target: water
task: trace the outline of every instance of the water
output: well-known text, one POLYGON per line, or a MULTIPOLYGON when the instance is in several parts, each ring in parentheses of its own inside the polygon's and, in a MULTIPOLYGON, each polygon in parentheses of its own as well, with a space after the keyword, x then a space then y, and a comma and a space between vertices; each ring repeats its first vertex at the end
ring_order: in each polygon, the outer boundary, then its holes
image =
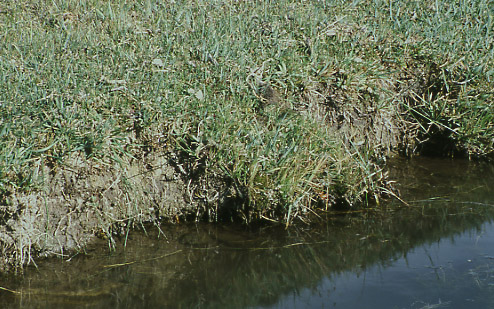
POLYGON ((105 241, 88 248, 85 255, 80 254, 68 260, 50 259, 38 262, 38 269, 30 268, 21 276, 0 277, 0 287, 11 290, 0 290, 0 308, 81 308, 192 308, 196 307, 221 308, 494 308, 494 166, 457 161, 422 159, 410 162, 400 160, 393 163, 391 174, 399 181, 402 194, 409 207, 395 201, 372 210, 327 216, 311 226, 299 225, 288 230, 278 227, 241 227, 229 225, 163 225, 161 234, 156 227, 147 227, 147 233, 132 233, 127 240, 127 248, 110 252, 105 241))
POLYGON ((405 256, 398 259, 390 259, 387 265, 377 265, 358 271, 347 271, 330 278, 326 277, 313 289, 306 289, 283 296, 275 305, 267 307, 286 308, 494 308, 494 225, 490 223, 483 226, 480 231, 468 231, 451 239, 447 238, 432 244, 423 245, 408 252, 405 256))

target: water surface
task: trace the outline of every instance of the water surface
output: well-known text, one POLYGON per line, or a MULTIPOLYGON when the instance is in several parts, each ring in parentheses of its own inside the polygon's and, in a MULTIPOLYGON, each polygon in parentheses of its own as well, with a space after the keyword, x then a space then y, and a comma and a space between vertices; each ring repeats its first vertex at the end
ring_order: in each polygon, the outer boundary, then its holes
POLYGON ((242 227, 231 225, 162 225, 160 229, 150 226, 143 232, 129 234, 126 249, 122 248, 123 239, 118 242, 117 250, 111 252, 104 241, 69 259, 50 259, 38 262, 38 268, 28 268, 23 275, 0 278, 0 287, 10 290, 0 290, 0 308, 70 308, 77 307, 100 308, 106 307, 117 308, 334 308, 494 308, 494 189, 494 169, 492 165, 459 161, 422 159, 413 161, 399 160, 392 162, 390 172, 399 182, 399 188, 408 206, 398 201, 390 202, 370 210, 328 215, 312 225, 298 225, 287 230, 281 227, 242 227))

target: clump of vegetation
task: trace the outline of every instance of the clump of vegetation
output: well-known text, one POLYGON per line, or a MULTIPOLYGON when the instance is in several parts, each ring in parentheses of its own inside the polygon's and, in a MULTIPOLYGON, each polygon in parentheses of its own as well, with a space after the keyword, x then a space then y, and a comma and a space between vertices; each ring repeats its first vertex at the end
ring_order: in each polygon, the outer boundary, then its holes
POLYGON ((438 2, 428 5, 413 3, 404 3, 393 10, 390 6, 390 16, 397 21, 393 25, 393 33, 402 33, 405 44, 400 69, 402 75, 398 79, 401 84, 402 104, 409 120, 419 127, 417 150, 423 154, 492 158, 494 142, 493 117, 493 94, 492 90, 494 41, 491 34, 493 25, 492 15, 493 5, 490 1, 473 1, 468 4, 456 2, 438 2))
MULTIPOLYGON (((27 206, 15 202, 19 195, 46 191, 48 176, 66 169, 77 156, 86 166, 98 166, 98 171, 126 169, 133 164, 149 165, 146 158, 159 153, 182 180, 190 207, 185 210, 164 211, 159 207, 141 212, 148 206, 111 205, 112 209, 125 208, 123 218, 100 219, 111 225, 131 218, 137 222, 155 217, 258 220, 265 219, 289 223, 296 218, 302 219, 316 208, 345 207, 377 201, 390 190, 389 181, 381 169, 391 151, 492 157, 494 142, 492 80, 493 66, 492 5, 490 1, 451 2, 365 1, 169 1, 36 1, 0 3, 1 46, 0 51, 0 194, 2 222, 20 219, 27 206)), ((127 180, 116 177, 111 186, 118 182, 132 189, 127 180)))

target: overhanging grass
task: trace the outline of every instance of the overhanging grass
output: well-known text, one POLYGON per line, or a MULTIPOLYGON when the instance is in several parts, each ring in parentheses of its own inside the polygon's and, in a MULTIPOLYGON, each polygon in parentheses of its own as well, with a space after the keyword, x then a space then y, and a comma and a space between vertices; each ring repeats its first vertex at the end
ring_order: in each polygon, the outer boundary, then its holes
POLYGON ((480 156, 492 154, 494 135, 492 128, 493 4, 489 1, 452 2, 366 1, 246 1, 71 1, 4 2, 0 7, 0 71, 0 186, 5 200, 12 191, 32 190, 41 182, 35 169, 41 165, 58 166, 73 152, 81 152, 89 159, 106 163, 119 162, 122 157, 138 157, 149 151, 180 152, 187 155, 191 165, 231 179, 245 197, 248 207, 243 213, 246 220, 261 216, 289 221, 316 204, 324 207, 341 203, 349 205, 380 196, 385 179, 375 161, 383 154, 375 149, 374 142, 350 139, 311 115, 308 97, 326 96, 321 89, 330 88, 338 93, 337 103, 342 110, 356 109, 363 114, 384 110, 397 114, 397 106, 403 106, 404 118, 420 125, 416 135, 420 141, 442 137, 460 152, 480 156), (259 90, 261 84, 271 85, 280 99, 265 108, 259 90))

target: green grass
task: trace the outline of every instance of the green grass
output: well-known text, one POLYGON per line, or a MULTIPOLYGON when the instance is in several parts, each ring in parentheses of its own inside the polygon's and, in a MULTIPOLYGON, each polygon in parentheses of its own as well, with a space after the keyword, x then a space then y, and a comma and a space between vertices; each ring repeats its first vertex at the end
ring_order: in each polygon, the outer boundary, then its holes
POLYGON ((343 204, 352 205, 376 199, 386 190, 386 178, 378 164, 383 154, 373 141, 360 142, 359 137, 340 134, 331 123, 312 116, 311 102, 333 90, 341 112, 356 109, 364 113, 388 112, 393 117, 412 123, 411 144, 401 145, 401 150, 443 148, 442 152, 484 157, 492 156, 494 142, 492 81, 493 77, 493 1, 485 1, 255 1, 111 1, 93 0, 41 1, 3 2, 0 7, 0 191, 6 200, 11 192, 35 190, 43 180, 39 168, 46 165, 56 168, 72 153, 82 153, 87 159, 109 164, 121 162, 124 157, 139 157, 150 151, 175 152, 188 159, 189 168, 230 179, 248 202, 242 214, 246 220, 264 217, 288 222, 309 212, 308 207, 343 204), (259 92, 260 83, 268 84, 276 90, 282 103, 264 108, 259 92), (441 138, 441 144, 429 142, 441 138))

